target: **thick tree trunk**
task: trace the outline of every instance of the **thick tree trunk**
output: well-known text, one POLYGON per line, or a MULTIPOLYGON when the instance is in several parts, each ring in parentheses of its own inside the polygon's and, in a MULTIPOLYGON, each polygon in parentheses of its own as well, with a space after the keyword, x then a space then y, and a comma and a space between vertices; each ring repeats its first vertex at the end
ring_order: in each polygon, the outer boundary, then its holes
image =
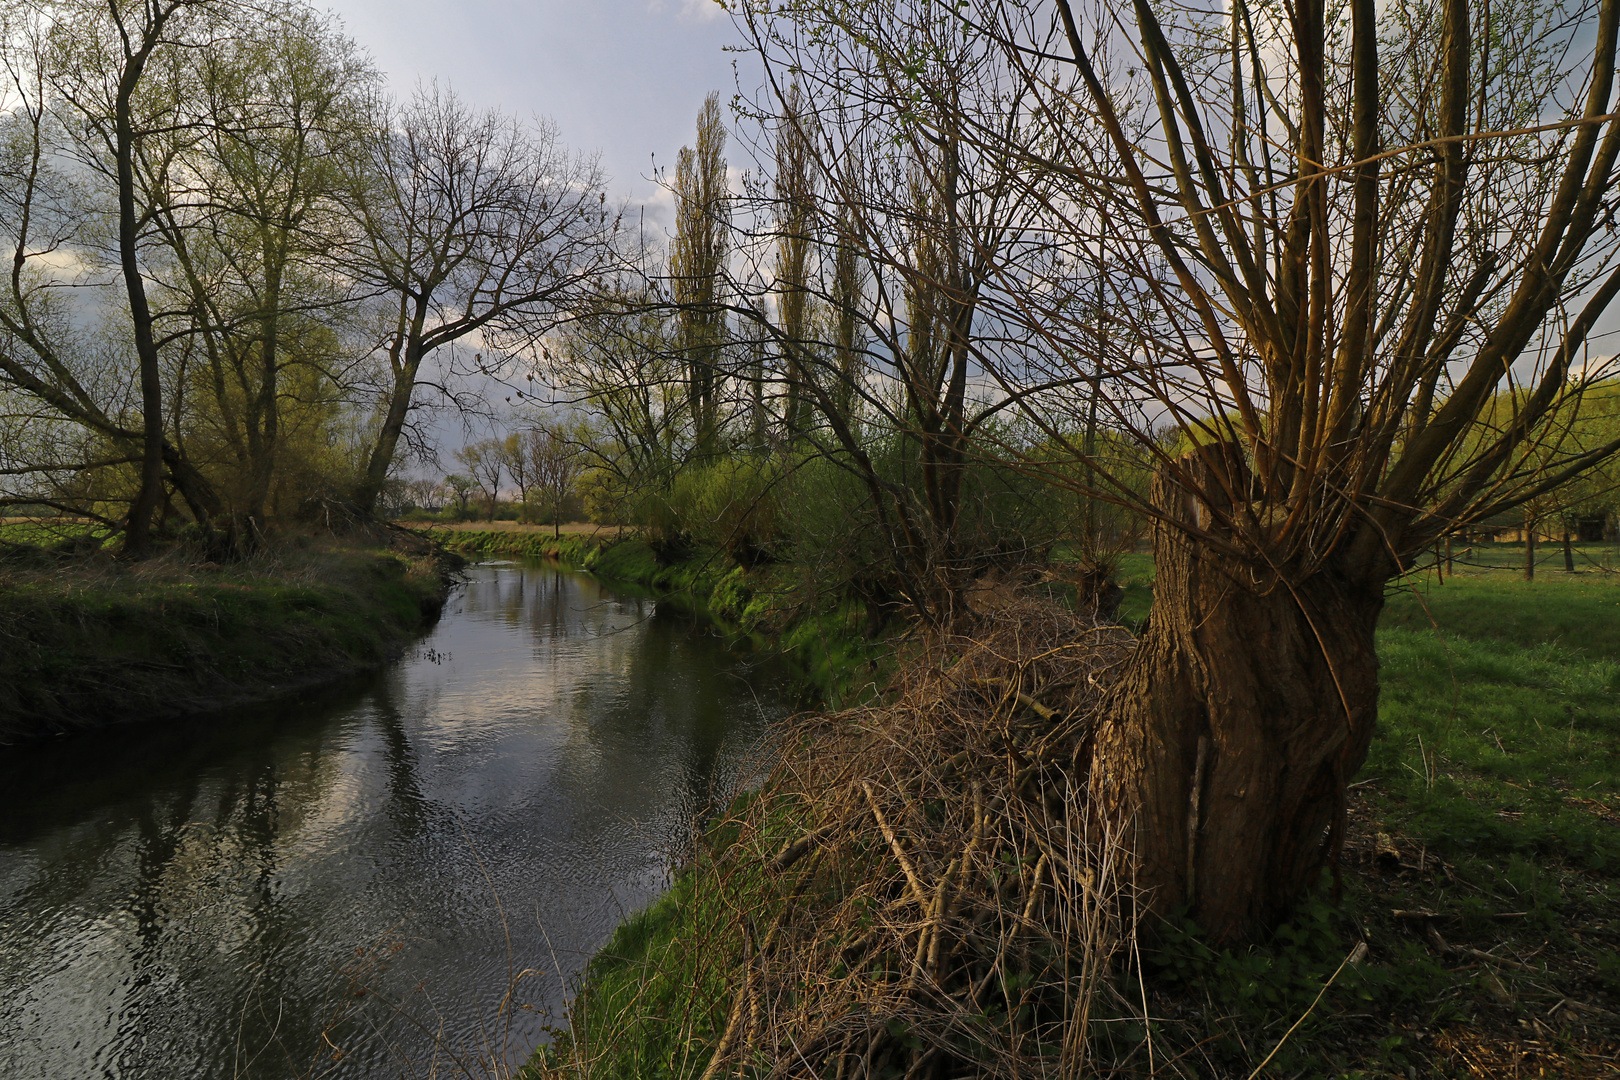
POLYGON ((367 515, 374 513, 396 453, 410 409, 418 372, 424 355, 421 345, 414 335, 421 322, 420 314, 413 326, 413 337, 400 349, 401 355, 390 356, 393 372, 393 381, 390 391, 387 409, 367 461, 366 469, 356 490, 354 500, 357 509, 367 515))
MULTIPOLYGON (((1276 926, 1329 862, 1342 842, 1346 785, 1365 759, 1376 717, 1378 690, 1374 630, 1383 603, 1381 582, 1353 582, 1327 570, 1287 583, 1264 566, 1249 566, 1170 523, 1158 522, 1152 531, 1157 575, 1149 626, 1111 701, 1095 742, 1090 777, 1092 806, 1119 827, 1131 849, 1144 912, 1163 916, 1184 910, 1218 943, 1253 940, 1276 926)), ((1155 502, 1206 531, 1220 531, 1206 507, 1162 476, 1155 481, 1155 502)))
POLYGON ((130 507, 125 529, 124 555, 142 557, 151 549, 150 521, 163 495, 164 412, 160 362, 153 330, 154 318, 150 309, 139 262, 139 213, 136 206, 133 157, 136 138, 133 127, 131 101, 148 57, 160 34, 166 15, 155 19, 139 49, 127 59, 118 84, 115 102, 115 150, 118 196, 120 264, 130 311, 131 325, 138 362, 140 395, 144 435, 139 487, 130 507))

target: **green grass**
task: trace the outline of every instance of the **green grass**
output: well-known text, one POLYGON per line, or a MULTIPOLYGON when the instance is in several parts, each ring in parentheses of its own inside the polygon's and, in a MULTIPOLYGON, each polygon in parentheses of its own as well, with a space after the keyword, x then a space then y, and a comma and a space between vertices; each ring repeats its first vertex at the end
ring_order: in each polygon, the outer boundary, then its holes
MULTIPOLYGON (((1442 583, 1423 573, 1392 587, 1378 633, 1382 690, 1379 726, 1367 764, 1352 787, 1340 902, 1329 879, 1274 941, 1251 949, 1213 950, 1184 928, 1147 958, 1159 1054, 1187 1053, 1224 1074, 1246 1077, 1263 1055, 1282 1042, 1265 1075, 1280 1077, 1605 1076, 1620 1036, 1620 753, 1620 576, 1598 570, 1607 547, 1584 548, 1581 574, 1542 566, 1534 582, 1522 581, 1515 560, 1522 548, 1469 551, 1473 563, 1442 583), (1478 950, 1522 965, 1496 964, 1437 949, 1441 939, 1450 946, 1478 950), (1343 958, 1363 935, 1371 947, 1366 962, 1340 971, 1343 958), (1422 922, 1394 916, 1396 911, 1434 911, 1433 938, 1422 922)), ((620 931, 590 968, 582 1013, 629 1072, 593 1071, 590 1075, 696 1075, 723 1019, 703 1010, 726 995, 682 990, 695 972, 691 942, 738 948, 715 913, 678 890, 620 931), (697 1017, 672 1026, 659 1018, 697 1017)), ((1138 625, 1151 604, 1151 558, 1136 552, 1121 560, 1122 618, 1138 625)), ((1146 1030, 1126 1023, 1105 1028, 1121 1056, 1137 1053, 1146 1030)))
POLYGON ((1591 570, 1570 575, 1559 570, 1528 582, 1508 571, 1458 574, 1439 583, 1429 574, 1402 584, 1389 598, 1378 635, 1381 670, 1381 729, 1363 773, 1392 817, 1448 857, 1535 858, 1613 876, 1620 875, 1620 831, 1601 807, 1620 807, 1620 576, 1591 570))
POLYGON ((1151 554, 1143 551, 1126 553, 1121 556, 1116 578, 1124 592, 1118 612, 1118 617, 1121 623, 1134 629, 1140 627, 1145 620, 1151 607, 1155 569, 1151 554))
POLYGON ((1192 1032, 1213 1059, 1238 1072, 1293 1025, 1362 934, 1371 946, 1369 962, 1345 972, 1272 1063, 1277 1075, 1344 1076, 1609 1075, 1601 1061, 1620 1036, 1614 1015, 1620 990, 1620 593, 1620 577, 1598 571, 1566 574, 1560 569, 1526 583, 1515 571, 1474 568, 1439 583, 1431 572, 1395 585, 1377 632, 1381 686, 1379 730, 1351 795, 1341 905, 1327 886, 1270 945, 1237 951, 1208 951, 1190 934, 1153 958, 1187 989, 1213 1003, 1192 1032), (1436 940, 1501 956, 1526 967, 1493 964, 1439 951, 1436 940), (1396 911, 1434 911, 1432 938, 1422 922, 1394 917, 1396 911))
POLYGON ((426 559, 405 559, 385 551, 313 545, 263 553, 241 563, 192 565, 177 552, 143 563, 121 564, 94 553, 77 559, 13 562, 0 570, 0 743, 125 719, 174 716, 248 702, 354 673, 383 662, 441 606, 445 582, 436 564, 426 559))
POLYGON ((103 547, 117 534, 102 526, 74 520, 0 518, 0 544, 23 545, 40 548, 59 548, 64 546, 103 547))
MULTIPOLYGON (((1433 573, 1418 574, 1390 589, 1381 627, 1426 630, 1437 627, 1445 635, 1530 647, 1552 644, 1591 657, 1620 658, 1620 574, 1601 571, 1586 560, 1574 575, 1563 572, 1561 555, 1556 569, 1541 568, 1533 581, 1525 581, 1515 567, 1488 571, 1472 567, 1445 578, 1443 585, 1437 585, 1433 573)), ((1594 546, 1580 551, 1589 557, 1609 552, 1594 546)))

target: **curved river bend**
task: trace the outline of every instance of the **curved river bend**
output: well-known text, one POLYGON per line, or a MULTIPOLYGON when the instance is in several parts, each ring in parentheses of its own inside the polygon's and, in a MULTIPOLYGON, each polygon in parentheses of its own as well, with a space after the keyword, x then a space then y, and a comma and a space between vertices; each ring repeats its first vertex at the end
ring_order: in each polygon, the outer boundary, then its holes
POLYGON ((569 984, 623 916, 649 902, 667 885, 671 855, 689 841, 692 825, 745 773, 769 724, 787 711, 778 674, 751 665, 684 619, 658 616, 653 601, 617 594, 588 577, 538 565, 480 565, 415 652, 357 687, 269 710, 170 727, 125 729, 26 751, 0 751, 0 1076, 8 1080, 347 1077, 484 1074, 485 1062, 519 1063, 560 1017, 569 984))

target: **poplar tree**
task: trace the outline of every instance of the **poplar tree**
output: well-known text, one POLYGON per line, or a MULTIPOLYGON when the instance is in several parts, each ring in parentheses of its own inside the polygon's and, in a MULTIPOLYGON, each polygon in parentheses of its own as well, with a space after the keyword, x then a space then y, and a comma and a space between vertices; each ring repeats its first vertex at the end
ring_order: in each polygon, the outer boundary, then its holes
POLYGON ((695 445, 700 455, 716 451, 721 361, 725 338, 725 316, 721 286, 730 242, 730 201, 724 152, 727 137, 720 110, 719 93, 710 93, 698 115, 695 146, 680 149, 673 188, 676 202, 676 228, 669 263, 671 292, 678 318, 677 345, 686 369, 688 403, 695 445))
POLYGON ((775 171, 777 250, 775 287, 781 347, 785 354, 784 373, 786 384, 784 426, 790 438, 804 431, 810 420, 805 383, 811 375, 811 365, 805 361, 807 351, 813 349, 809 284, 809 261, 813 246, 816 212, 816 186, 811 135, 806 126, 812 121, 803 109, 803 95, 796 83, 788 89, 777 124, 775 171))

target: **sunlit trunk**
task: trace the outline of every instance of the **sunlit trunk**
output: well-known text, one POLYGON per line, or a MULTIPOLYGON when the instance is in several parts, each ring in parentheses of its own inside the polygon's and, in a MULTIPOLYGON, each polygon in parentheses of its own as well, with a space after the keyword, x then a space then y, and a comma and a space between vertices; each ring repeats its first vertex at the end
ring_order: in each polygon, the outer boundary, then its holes
MULTIPOLYGON (((1218 943, 1252 941, 1277 925, 1336 853, 1342 838, 1346 785, 1365 759, 1375 722, 1378 694, 1374 632, 1383 601, 1381 583, 1353 582, 1324 569, 1287 585, 1263 566, 1249 565, 1162 521, 1153 531, 1156 578, 1153 611, 1135 656, 1114 693, 1095 744, 1090 777, 1092 807, 1127 827, 1144 911, 1161 916, 1184 910, 1218 943)), ((1206 510, 1162 477, 1154 482, 1157 503, 1209 521, 1206 510)))
POLYGON ((1528 581, 1534 579, 1536 558, 1535 552, 1536 544, 1535 530, 1536 526, 1536 519, 1527 511, 1525 515, 1524 526, 1524 578, 1528 581))

